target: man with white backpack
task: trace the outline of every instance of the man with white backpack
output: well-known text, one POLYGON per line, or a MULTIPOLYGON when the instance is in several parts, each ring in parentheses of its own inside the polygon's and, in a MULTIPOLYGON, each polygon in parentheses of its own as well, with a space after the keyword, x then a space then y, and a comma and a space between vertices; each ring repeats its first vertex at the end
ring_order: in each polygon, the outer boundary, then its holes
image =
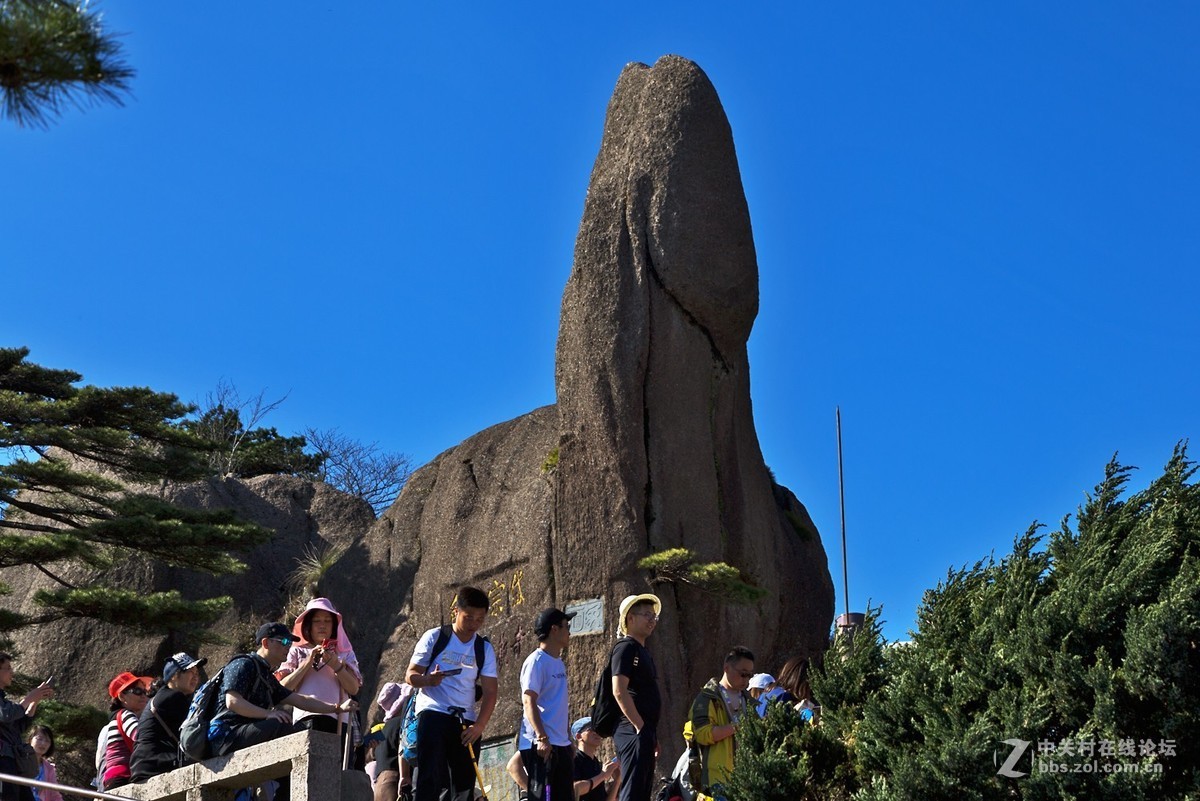
POLYGON ((437 801, 445 793, 456 801, 469 801, 474 797, 473 786, 478 775, 475 746, 486 728, 495 707, 498 689, 498 675, 495 651, 490 642, 478 633, 486 621, 490 605, 488 595, 476 587, 461 587, 454 600, 452 624, 427 630, 417 644, 406 673, 406 682, 418 690, 414 708, 417 716, 417 746, 415 780, 415 801, 437 801))

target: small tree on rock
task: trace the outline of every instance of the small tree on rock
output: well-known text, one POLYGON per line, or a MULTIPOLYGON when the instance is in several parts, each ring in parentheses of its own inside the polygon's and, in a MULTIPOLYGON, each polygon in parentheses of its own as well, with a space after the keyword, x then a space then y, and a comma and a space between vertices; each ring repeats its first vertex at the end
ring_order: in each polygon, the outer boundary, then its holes
POLYGON ((723 562, 701 563, 694 552, 685 548, 674 548, 654 553, 639 560, 638 567, 651 572, 650 583, 675 583, 689 586, 730 603, 752 605, 767 595, 766 590, 754 585, 747 576, 735 567, 723 562))
POLYGON ((376 444, 364 444, 342 434, 337 429, 321 430, 310 428, 304 432, 308 445, 320 459, 320 466, 316 472, 316 477, 337 489, 360 498, 370 504, 377 516, 386 510, 395 500, 412 472, 411 458, 406 454, 381 451, 376 444))

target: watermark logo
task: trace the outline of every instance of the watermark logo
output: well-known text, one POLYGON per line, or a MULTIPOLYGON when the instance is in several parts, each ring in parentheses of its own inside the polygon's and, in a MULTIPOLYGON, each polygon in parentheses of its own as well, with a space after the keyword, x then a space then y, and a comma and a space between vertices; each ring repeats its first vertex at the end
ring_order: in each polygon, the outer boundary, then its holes
MULTIPOLYGON (((1000 766, 996 774, 1010 778, 1018 778, 1026 776, 1027 772, 1018 771, 1014 769, 1018 762, 1032 742, 1019 739, 1008 739, 1001 742, 1012 747, 1010 754, 1000 766)), ((1000 749, 996 749, 993 754, 993 763, 998 764, 1000 749)))
MULTIPOLYGON (((1113 740, 1077 739, 1068 738, 1060 740, 1038 740, 1032 756, 1031 771, 1039 773, 1162 773, 1164 768, 1162 759, 1176 756, 1176 741, 1172 739, 1130 738, 1113 740)), ((1015 769, 1034 742, 1014 738, 1000 741, 1011 749, 1001 763, 1005 749, 997 747, 993 753, 993 763, 997 768, 997 775, 1009 778, 1023 778, 1030 772, 1015 769)))

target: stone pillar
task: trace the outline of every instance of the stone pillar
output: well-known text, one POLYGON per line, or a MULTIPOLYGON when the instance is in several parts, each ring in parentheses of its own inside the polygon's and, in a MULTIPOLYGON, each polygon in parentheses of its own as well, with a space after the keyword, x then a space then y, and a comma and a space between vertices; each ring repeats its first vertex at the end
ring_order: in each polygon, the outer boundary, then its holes
POLYGON ((341 779, 340 750, 338 741, 335 737, 311 732, 307 752, 299 754, 292 760, 291 779, 291 801, 330 801, 341 797, 341 779))

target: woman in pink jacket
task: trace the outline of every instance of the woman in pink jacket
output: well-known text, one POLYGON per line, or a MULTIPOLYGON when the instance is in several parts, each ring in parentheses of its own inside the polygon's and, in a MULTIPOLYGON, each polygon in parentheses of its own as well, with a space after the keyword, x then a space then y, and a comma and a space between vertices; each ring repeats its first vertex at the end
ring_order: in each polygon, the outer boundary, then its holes
MULTIPOLYGON (((286 689, 337 704, 360 690, 362 679, 357 659, 343 625, 342 616, 327 598, 314 598, 297 618, 293 627, 298 643, 292 646, 285 661, 275 673, 286 689)), ((293 713, 297 728, 308 728, 333 733, 337 731, 338 718, 331 714, 313 713, 296 708, 293 713)), ((346 713, 340 713, 342 726, 348 725, 346 713)))
MULTIPOLYGON (((54 783, 58 782, 55 764, 50 759, 54 752, 54 742, 53 733, 47 726, 35 725, 31 730, 30 746, 39 757, 39 772, 35 778, 40 781, 54 783)), ((32 789, 34 801, 63 801, 62 795, 56 790, 37 788, 32 789)))

